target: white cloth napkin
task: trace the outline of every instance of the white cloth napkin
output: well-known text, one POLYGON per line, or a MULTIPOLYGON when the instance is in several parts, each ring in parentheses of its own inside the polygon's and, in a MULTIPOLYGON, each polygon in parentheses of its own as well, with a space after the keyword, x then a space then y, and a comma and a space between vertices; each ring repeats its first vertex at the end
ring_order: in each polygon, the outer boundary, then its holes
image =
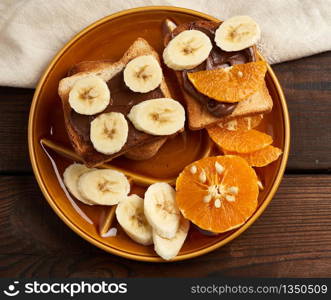
POLYGON ((262 31, 260 46, 264 55, 270 63, 276 63, 314 54, 324 51, 331 50, 331 0, 214 0, 96 0, 92 1, 88 0, 0 0, 0 85, 20 87, 34 87, 43 71, 56 52, 76 33, 91 23, 105 16, 118 11, 134 7, 153 5, 164 5, 179 6, 201 11, 219 18, 224 19, 236 15, 250 15, 260 24, 262 31))

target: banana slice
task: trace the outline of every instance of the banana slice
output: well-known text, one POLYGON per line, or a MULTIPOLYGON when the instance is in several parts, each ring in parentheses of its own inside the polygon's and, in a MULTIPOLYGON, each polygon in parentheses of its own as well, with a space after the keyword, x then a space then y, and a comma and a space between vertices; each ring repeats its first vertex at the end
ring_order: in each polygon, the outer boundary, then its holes
POLYGON ((164 238, 172 239, 175 236, 179 226, 180 220, 180 213, 176 203, 175 195, 175 191, 169 184, 165 183, 157 183, 150 185, 145 194, 144 205, 144 211, 146 218, 157 234, 164 238))
POLYGON ((180 33, 172 39, 164 50, 163 54, 163 58, 166 65, 170 68, 176 70, 192 69, 200 64, 207 59, 212 48, 212 44, 208 36, 202 32, 198 30, 187 30, 180 33))
POLYGON ((130 61, 126 66, 123 74, 125 83, 131 90, 135 92, 146 93, 153 90, 158 87, 161 83, 163 77, 162 70, 159 63, 154 56, 150 55, 144 55, 136 58, 130 61))
POLYGON ((79 192, 77 187, 77 183, 80 176, 86 173, 97 169, 92 169, 88 168, 84 165, 82 164, 74 163, 69 166, 66 169, 63 174, 63 178, 65 186, 66 186, 71 194, 78 200, 85 204, 91 205, 95 204, 94 203, 83 197, 79 192))
POLYGON ((128 117, 135 127, 137 129, 152 135, 170 135, 177 132, 184 127, 185 119, 185 111, 183 107, 179 102, 169 98, 158 98, 144 101, 132 107, 128 117))
POLYGON ((123 114, 116 112, 111 112, 109 113, 104 113, 100 115, 93 120, 90 125, 90 139, 95 149, 99 152, 109 155, 120 151, 126 142, 128 137, 128 124, 123 114))
POLYGON ((215 32, 215 41, 218 47, 225 51, 238 51, 244 49, 253 45, 260 39, 261 31, 259 26, 251 17, 247 16, 235 16, 223 22, 215 32))
POLYGON ((166 260, 169 260, 173 258, 178 254, 184 243, 188 233, 190 225, 189 221, 183 217, 181 217, 180 224, 180 225, 175 235, 172 239, 167 239, 163 238, 157 234, 155 230, 153 232, 153 236, 154 248, 157 254, 166 260))
POLYGON ((85 115, 92 115, 98 113, 102 111, 109 105, 110 101, 110 92, 106 83, 104 80, 94 75, 90 75, 90 76, 77 80, 73 86, 69 94, 69 104, 77 113, 85 115))
POLYGON ((112 205, 116 204, 127 196, 130 190, 130 186, 129 182, 123 173, 114 170, 106 169, 101 169, 85 173, 79 177, 78 182, 78 190, 83 197, 88 200, 95 204, 104 205, 112 205))
POLYGON ((136 242, 143 245, 150 245, 153 243, 152 236, 152 228, 147 221, 144 212, 144 200, 140 197, 134 194, 120 201, 116 209, 116 216, 119 223, 128 236, 132 238, 136 242))

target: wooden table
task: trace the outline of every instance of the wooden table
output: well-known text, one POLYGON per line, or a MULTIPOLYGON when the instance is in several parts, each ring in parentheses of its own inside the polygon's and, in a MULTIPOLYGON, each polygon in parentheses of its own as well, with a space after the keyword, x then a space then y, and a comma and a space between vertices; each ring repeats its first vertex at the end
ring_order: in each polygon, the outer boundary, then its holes
POLYGON ((91 245, 71 231, 56 215, 49 206, 39 189, 31 169, 28 153, 27 138, 28 114, 34 90, 1 87, 0 92, 0 224, 0 277, 143 277, 147 276, 176 277, 232 276, 281 277, 331 277, 331 79, 331 52, 318 55, 274 66, 275 71, 284 89, 290 113, 292 132, 291 150, 285 177, 274 199, 260 218, 241 236, 224 247, 204 256, 187 261, 167 264, 158 264, 135 262, 111 255, 91 245))

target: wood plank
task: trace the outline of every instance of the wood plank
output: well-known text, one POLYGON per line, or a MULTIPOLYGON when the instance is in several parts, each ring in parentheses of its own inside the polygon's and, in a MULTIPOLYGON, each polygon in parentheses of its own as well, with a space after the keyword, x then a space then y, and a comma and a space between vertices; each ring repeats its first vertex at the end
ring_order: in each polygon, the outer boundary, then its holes
POLYGON ((324 170, 326 171, 331 169, 331 158, 329 154, 331 147, 331 86, 331 52, 325 53, 273 66, 274 71, 279 79, 284 91, 286 97, 291 119, 291 149, 288 163, 287 170, 324 170))
POLYGON ((262 216, 241 236, 229 244, 207 255, 188 261, 166 264, 154 264, 131 261, 108 254, 89 244, 72 232, 52 211, 40 192, 33 176, 0 176, 0 277, 85 277, 149 277, 153 276, 170 277, 232 276, 239 277, 251 276, 264 277, 331 277, 331 175, 317 175, 313 176, 289 175, 285 177, 277 194, 262 216))
MULTIPOLYGON (((331 169, 331 156, 329 155, 331 147, 331 130, 329 130, 331 123, 331 51, 322 54, 276 65, 274 69, 284 89, 291 116, 292 136, 291 152, 288 164, 288 171, 313 170, 321 170, 326 171, 331 169)), ((0 135, 1 145, 0 172, 4 173, 25 172, 31 171, 27 148, 27 122, 30 105, 34 90, 0 87, 0 111, 4 117, 0 117, 0 135)))
POLYGON ((0 149, 1 153, 0 162, 0 172, 9 172, 13 173, 18 172, 30 172, 31 168, 28 151, 27 133, 29 112, 34 90, 3 87, 0 87, 0 109, 1 113, 0 122, 0 149))

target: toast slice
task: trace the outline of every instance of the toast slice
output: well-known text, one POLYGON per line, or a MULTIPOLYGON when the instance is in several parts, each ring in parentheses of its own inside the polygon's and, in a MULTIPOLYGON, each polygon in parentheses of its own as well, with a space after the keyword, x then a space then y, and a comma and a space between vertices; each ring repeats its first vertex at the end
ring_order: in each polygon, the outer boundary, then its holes
MULTIPOLYGON (((111 155, 106 155, 95 150, 89 138, 89 127, 93 117, 80 115, 73 111, 69 103, 69 93, 76 81, 90 75, 95 75, 100 77, 106 81, 110 90, 119 88, 126 89, 123 79, 123 71, 127 63, 131 60, 142 55, 153 55, 160 63, 158 55, 145 39, 137 38, 119 61, 115 62, 105 60, 101 61, 88 61, 77 64, 70 70, 67 77, 61 80, 59 84, 58 93, 62 101, 66 129, 70 140, 76 153, 81 156, 88 167, 93 167, 107 162, 123 154, 127 154, 132 159, 143 160, 154 156, 167 139, 167 136, 153 136, 136 130, 129 120, 129 132, 127 141, 120 151, 111 155)), ((169 90, 163 77, 163 79, 159 87, 153 91, 144 94, 124 91, 130 93, 131 98, 135 97, 138 103, 145 100, 162 97, 171 97, 169 90)), ((110 111, 122 110, 125 109, 127 114, 131 107, 126 103, 122 103, 115 108, 110 104, 102 113, 110 111)))
MULTIPOLYGON (((188 115, 189 127, 193 130, 197 130, 215 125, 216 124, 221 121, 228 120, 238 117, 252 116, 258 114, 262 114, 270 112, 273 106, 273 102, 266 85, 264 82, 260 90, 249 98, 238 103, 238 104, 231 114, 224 117, 217 117, 213 115, 196 99, 184 89, 183 76, 182 71, 175 71, 178 80, 186 102, 188 115)), ((213 32, 219 27, 220 23, 209 21, 197 21, 190 23, 185 23, 177 26, 170 19, 166 19, 163 26, 165 34, 164 39, 164 45, 166 46, 173 37, 185 30, 189 30, 193 27, 197 27, 203 29, 203 31, 213 32)), ((257 54, 256 47, 252 47, 253 56, 256 60, 257 54)), ((216 45, 212 46, 216 48, 216 45)))

